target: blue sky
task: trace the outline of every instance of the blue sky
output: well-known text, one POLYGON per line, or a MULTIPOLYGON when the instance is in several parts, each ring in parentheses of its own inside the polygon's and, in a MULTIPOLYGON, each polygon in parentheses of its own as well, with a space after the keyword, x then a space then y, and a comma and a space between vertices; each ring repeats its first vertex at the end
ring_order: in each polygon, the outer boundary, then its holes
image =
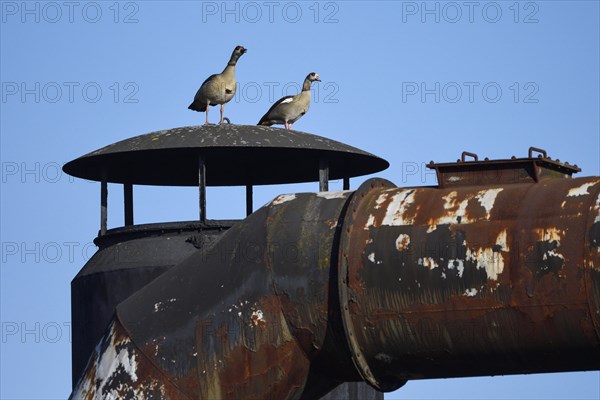
MULTIPOLYGON (((530 145, 546 149, 551 157, 579 164, 582 176, 600 175, 599 76, 599 3, 595 1, 505 1, 489 2, 335 1, 325 2, 117 1, 78 2, 0 1, 1 160, 1 323, 0 399, 65 398, 70 391, 70 281, 95 250, 92 241, 99 227, 99 185, 65 176, 59 169, 65 162, 110 143, 151 131, 201 123, 204 116, 186 109, 205 77, 222 70, 237 43, 249 48, 237 67, 238 94, 224 109, 234 123, 255 124, 275 99, 294 92, 308 72, 317 71, 323 81, 316 85, 310 112, 293 127, 353 145, 389 160, 391 168, 378 174, 400 186, 433 185, 436 177, 423 168, 430 161, 454 161, 464 149, 493 158, 525 156, 530 145)), ((386 399, 596 399, 600 397, 600 373, 596 372, 410 382, 386 399)), ((196 219, 197 194, 193 188, 135 187, 135 222, 139 223, 196 219)), ((208 218, 243 218, 245 193, 239 188, 208 188, 208 218)), ((317 184, 255 187, 255 205, 263 204, 282 192, 317 191, 317 184)), ((123 225, 120 187, 109 185, 109 228, 123 225)), ((352 179, 353 188, 367 178, 352 179)))

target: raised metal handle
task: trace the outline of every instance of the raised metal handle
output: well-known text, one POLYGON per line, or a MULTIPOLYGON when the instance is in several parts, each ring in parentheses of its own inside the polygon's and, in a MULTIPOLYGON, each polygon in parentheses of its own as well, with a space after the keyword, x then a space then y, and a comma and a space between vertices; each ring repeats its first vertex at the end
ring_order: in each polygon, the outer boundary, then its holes
POLYGON ((466 155, 467 156, 474 158, 474 161, 478 161, 478 156, 477 154, 465 151, 462 152, 461 161, 464 162, 465 162, 466 155))
POLYGON ((547 153, 545 150, 538 148, 534 147, 530 147, 528 152, 529 158, 531 158, 533 157, 533 153, 534 151, 538 153, 541 153, 538 156, 539 159, 540 155, 544 158, 547 158, 547 153))

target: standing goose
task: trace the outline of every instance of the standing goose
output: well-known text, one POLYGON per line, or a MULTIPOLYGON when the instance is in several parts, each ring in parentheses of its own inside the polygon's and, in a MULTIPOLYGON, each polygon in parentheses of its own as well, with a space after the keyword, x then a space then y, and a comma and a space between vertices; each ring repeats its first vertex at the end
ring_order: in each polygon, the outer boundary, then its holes
POLYGON ((224 104, 228 102, 234 97, 236 90, 235 66, 240 56, 248 50, 242 46, 237 46, 234 50, 228 63, 222 73, 212 75, 203 82, 196 94, 193 101, 188 108, 189 109, 200 112, 206 112, 206 120, 205 125, 209 124, 208 114, 209 110, 208 106, 214 106, 220 103, 220 124, 223 124, 224 104))
POLYGON ((312 81, 321 81, 319 75, 312 71, 304 80, 301 93, 294 96, 286 96, 276 101, 273 105, 261 119, 257 125, 263 125, 270 126, 274 124, 284 124, 286 129, 291 129, 293 124, 309 110, 311 94, 310 90, 312 81))

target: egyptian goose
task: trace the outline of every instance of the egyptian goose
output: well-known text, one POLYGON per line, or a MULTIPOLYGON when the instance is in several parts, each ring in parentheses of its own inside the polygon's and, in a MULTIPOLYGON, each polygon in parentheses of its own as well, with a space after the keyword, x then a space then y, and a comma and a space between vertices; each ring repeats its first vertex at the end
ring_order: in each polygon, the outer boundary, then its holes
POLYGON ((301 93, 294 96, 286 96, 278 100, 259 121, 257 125, 263 125, 270 126, 274 124, 284 124, 286 129, 291 129, 293 124, 309 110, 311 94, 310 90, 312 81, 321 81, 319 75, 312 71, 304 80, 301 93))
POLYGON ((188 108, 189 109, 200 112, 206 112, 206 120, 205 125, 209 124, 208 114, 209 110, 208 106, 214 106, 220 103, 220 124, 223 124, 224 120, 223 116, 224 110, 224 104, 228 102, 234 97, 236 90, 235 66, 240 56, 246 53, 247 49, 242 46, 236 46, 227 65, 222 73, 212 75, 203 82, 196 94, 193 101, 188 108))

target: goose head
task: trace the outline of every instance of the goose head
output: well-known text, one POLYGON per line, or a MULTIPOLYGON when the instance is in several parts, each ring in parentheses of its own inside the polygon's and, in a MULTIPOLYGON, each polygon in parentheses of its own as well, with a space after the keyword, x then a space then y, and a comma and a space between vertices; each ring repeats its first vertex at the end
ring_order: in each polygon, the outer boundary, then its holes
POLYGON ((241 55, 245 54, 247 51, 247 49, 240 45, 236 46, 232 54, 231 59, 237 61, 241 55))
POLYGON ((305 78, 310 82, 318 81, 320 82, 321 80, 319 76, 316 72, 312 72, 305 78))

